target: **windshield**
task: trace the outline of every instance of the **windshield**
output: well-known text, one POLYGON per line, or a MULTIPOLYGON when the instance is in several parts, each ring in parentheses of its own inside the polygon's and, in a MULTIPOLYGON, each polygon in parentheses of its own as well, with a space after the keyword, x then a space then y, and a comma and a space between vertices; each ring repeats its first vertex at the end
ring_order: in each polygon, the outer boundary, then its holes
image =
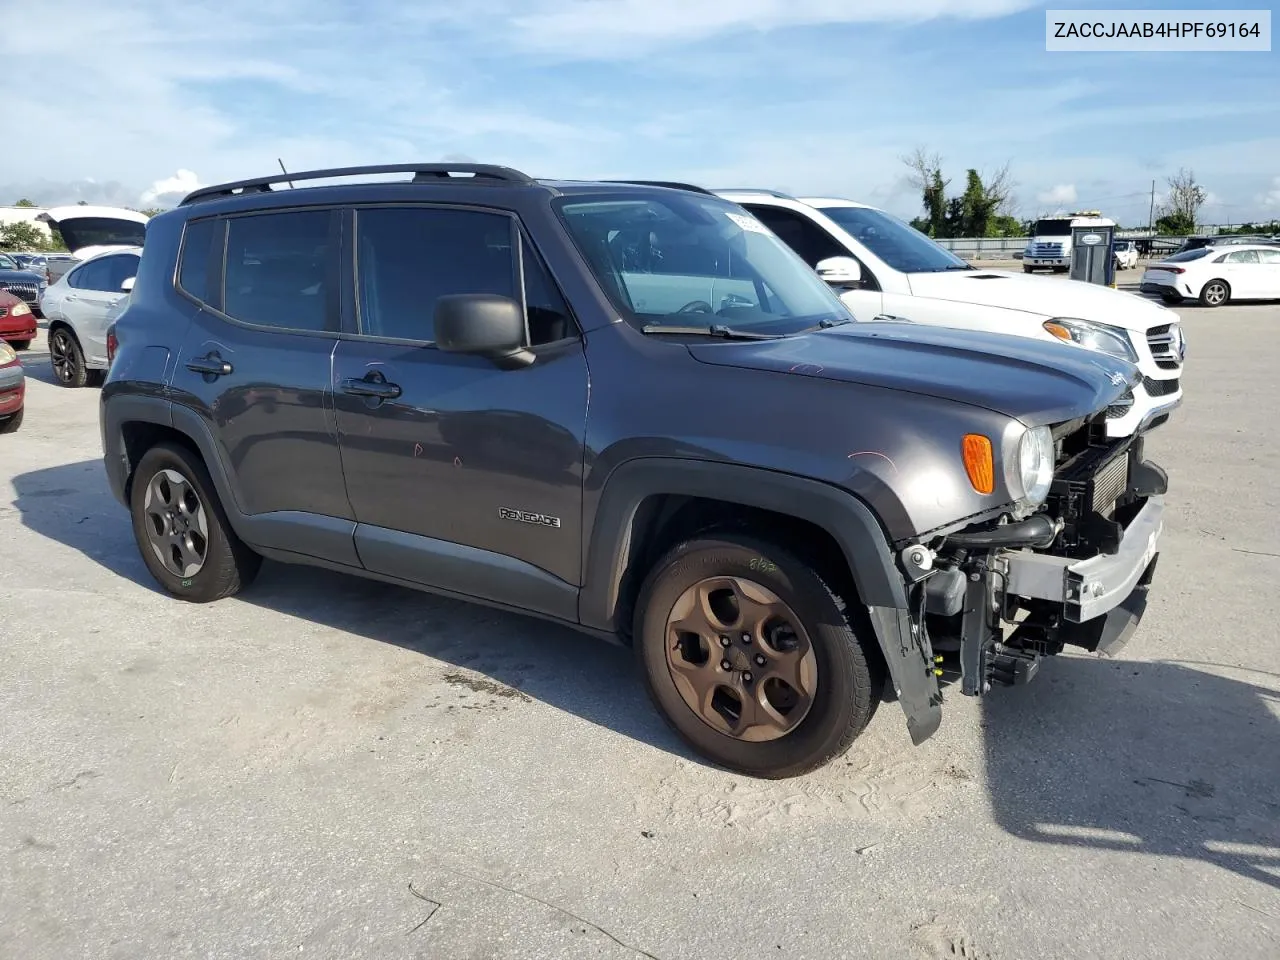
POLYGON ((1067 219, 1043 219, 1036 222, 1034 236, 1071 236, 1071 227, 1072 221, 1067 219))
POLYGON ((880 210, 862 207, 818 207, 828 217, 892 269, 905 273, 936 272, 951 270, 969 269, 969 264, 902 220, 880 210))
POLYGON ((793 333, 827 320, 851 320, 851 316, 834 292, 788 247, 755 218, 733 203, 699 195, 647 195, 634 192, 620 195, 560 198, 555 204, 574 241, 612 302, 627 319, 642 326, 651 324, 693 326, 721 324, 756 333, 793 333))
POLYGON ((7 269, 22 269, 20 265, 14 259, 9 256, 4 254, 0 254, 0 268, 7 269))

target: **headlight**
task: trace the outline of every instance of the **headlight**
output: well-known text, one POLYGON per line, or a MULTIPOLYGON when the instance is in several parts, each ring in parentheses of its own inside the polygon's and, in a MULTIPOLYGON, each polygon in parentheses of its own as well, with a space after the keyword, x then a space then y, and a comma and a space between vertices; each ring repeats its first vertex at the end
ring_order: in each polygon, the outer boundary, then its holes
POLYGON ((31 313, 29 306, 24 302, 14 305, 10 311, 10 316, 21 316, 31 313))
POLYGON ((1119 328, 1079 319, 1065 318, 1054 318, 1044 322, 1043 326, 1046 331, 1062 340, 1133 362, 1138 359, 1127 332, 1119 328))
POLYGON ((0 365, 6 365, 17 360, 17 353, 7 342, 0 340, 0 365))
POLYGON ((1025 431, 1019 443, 1018 460, 1021 486, 1025 500, 1032 506, 1039 506, 1047 497, 1053 480, 1055 455, 1054 442, 1049 426, 1038 426, 1025 431))

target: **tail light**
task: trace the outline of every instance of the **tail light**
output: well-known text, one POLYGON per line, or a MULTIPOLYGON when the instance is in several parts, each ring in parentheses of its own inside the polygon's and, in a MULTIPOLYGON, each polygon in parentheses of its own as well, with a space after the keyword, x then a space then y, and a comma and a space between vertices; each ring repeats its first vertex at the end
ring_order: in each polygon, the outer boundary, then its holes
POLYGON ((107 333, 106 338, 106 346, 108 365, 112 363, 118 347, 118 340, 113 326, 107 333))

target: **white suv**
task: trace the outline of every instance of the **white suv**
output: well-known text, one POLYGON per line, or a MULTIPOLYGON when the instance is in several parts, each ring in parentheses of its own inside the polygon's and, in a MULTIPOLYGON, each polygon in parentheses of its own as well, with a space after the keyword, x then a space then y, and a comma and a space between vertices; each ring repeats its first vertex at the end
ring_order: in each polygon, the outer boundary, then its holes
POLYGON ((795 198, 769 190, 722 190, 715 193, 744 207, 791 247, 839 292, 858 320, 888 315, 919 323, 1020 335, 1045 340, 1056 339, 1130 360, 1138 366, 1144 379, 1127 402, 1108 410, 1110 436, 1122 436, 1163 423, 1182 398, 1181 377, 1186 347, 1177 313, 1143 297, 1094 284, 1032 277, 1017 273, 973 267, 897 217, 867 205, 837 198, 795 198))

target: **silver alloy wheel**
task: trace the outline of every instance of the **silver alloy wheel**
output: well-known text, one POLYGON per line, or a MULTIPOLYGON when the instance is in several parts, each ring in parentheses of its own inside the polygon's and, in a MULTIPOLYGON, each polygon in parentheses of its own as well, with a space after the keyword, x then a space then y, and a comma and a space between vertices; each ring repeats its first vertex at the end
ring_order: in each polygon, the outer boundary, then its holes
POLYGON ((146 531, 151 548, 166 570, 175 576, 188 579, 197 575, 204 566, 208 548, 208 528, 205 508, 191 483, 176 470, 165 468, 153 475, 146 489, 143 508, 146 531))
POLYGON ((1227 296, 1225 285, 1220 282, 1214 281, 1205 289, 1205 298, 1208 303, 1212 305, 1220 305, 1226 300, 1227 296))

